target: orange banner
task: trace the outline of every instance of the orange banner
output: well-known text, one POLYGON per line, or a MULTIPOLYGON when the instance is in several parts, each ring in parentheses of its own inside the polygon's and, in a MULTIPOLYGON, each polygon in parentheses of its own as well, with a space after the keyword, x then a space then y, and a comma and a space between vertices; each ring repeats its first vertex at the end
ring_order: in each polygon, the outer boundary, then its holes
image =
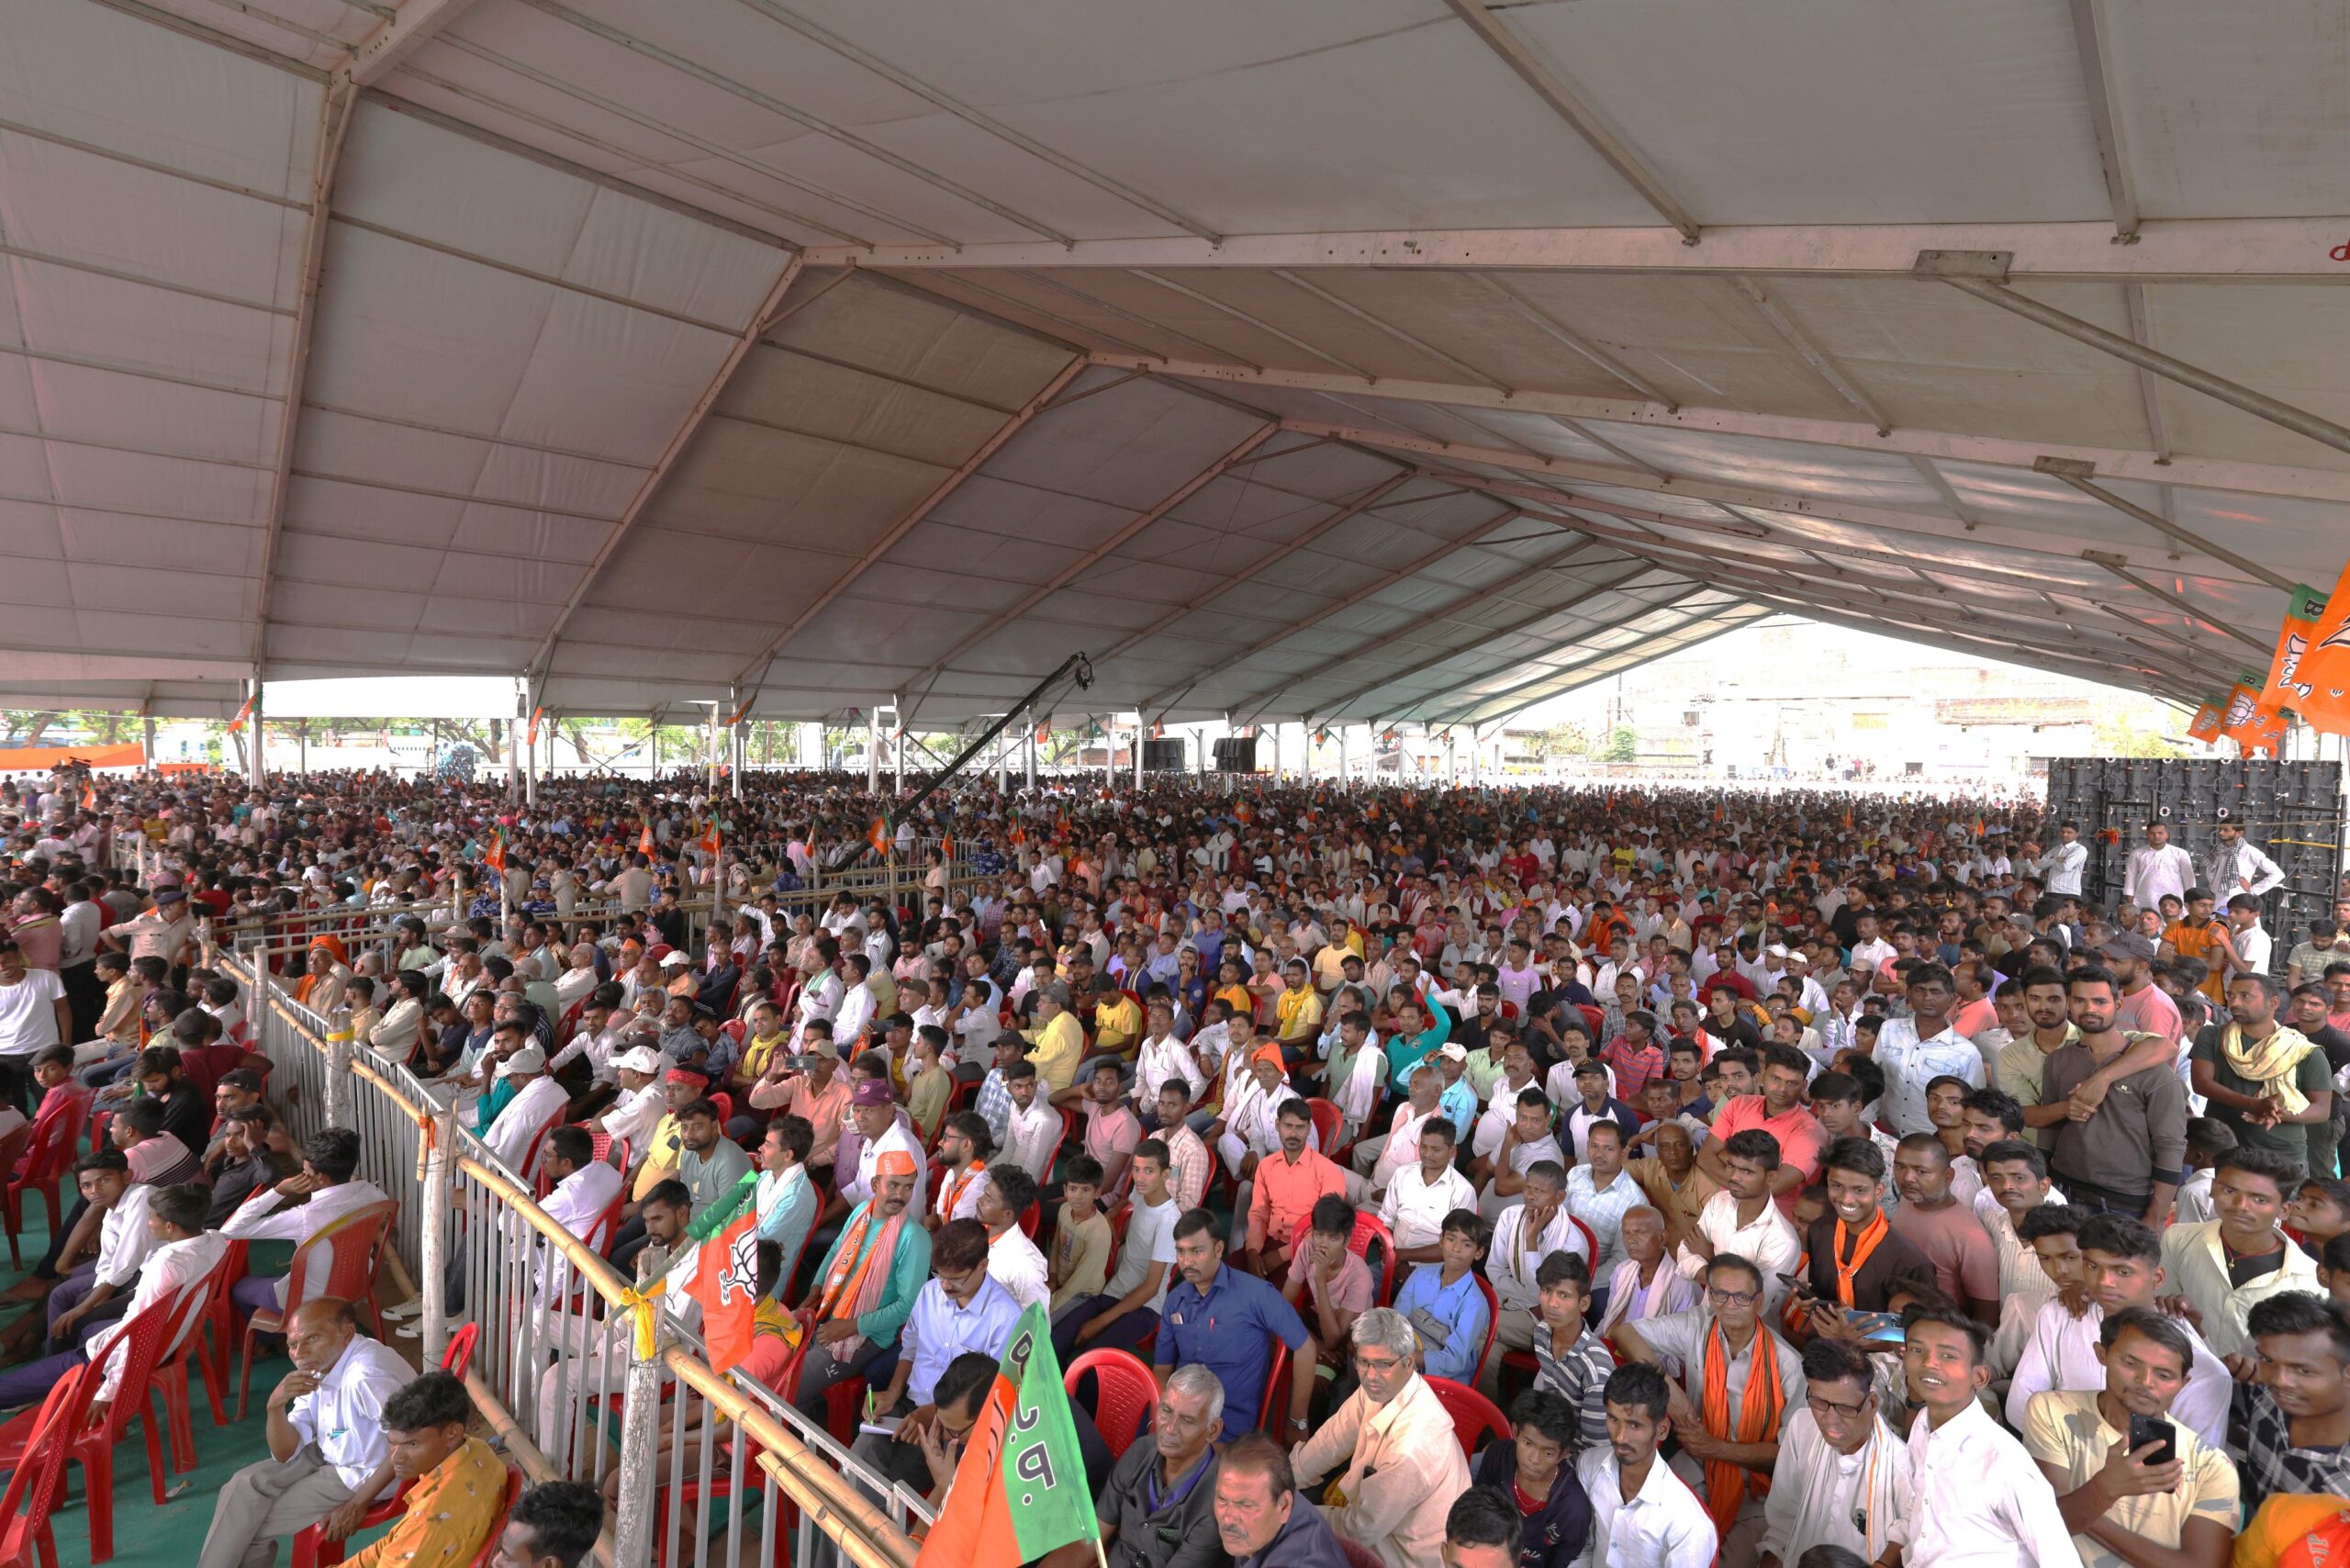
POLYGON ((0 771, 48 770, 69 762, 84 764, 94 768, 138 767, 142 764, 144 754, 140 743, 121 745, 68 747, 0 748, 0 771))

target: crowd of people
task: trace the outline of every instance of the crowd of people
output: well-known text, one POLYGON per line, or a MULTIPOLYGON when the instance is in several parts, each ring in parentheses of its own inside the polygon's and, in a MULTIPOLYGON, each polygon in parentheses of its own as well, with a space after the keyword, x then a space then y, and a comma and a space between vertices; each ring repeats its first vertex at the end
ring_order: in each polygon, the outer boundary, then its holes
MULTIPOLYGON (((62 1232, 14 1297, 44 1304, 17 1331, 0 1400, 20 1404, 109 1353, 108 1325, 208 1273, 229 1239, 302 1237, 376 1200, 347 1130, 288 1141, 215 949, 317 931, 278 982, 444 1099, 502 1161, 547 1183, 546 1211, 696 1327, 687 1261, 720 1218, 755 1204, 761 1312, 745 1373, 850 1443, 861 1478, 944 1492, 1022 1311, 1043 1305, 1059 1357, 1126 1350, 1158 1384, 1149 1428, 1114 1454, 1080 1393, 1076 1416, 1113 1568, 1849 1568, 2007 1563, 2266 1568, 2350 1550, 2350 1203, 2337 1159, 2350 1093, 2350 901, 2271 934, 2277 868, 2241 823, 2196 857, 2152 823, 2095 888, 2084 829, 2025 803, 1832 793, 1156 780, 1138 790, 957 780, 906 814, 843 775, 751 775, 741 794, 592 778, 549 782, 528 807, 490 787, 360 775, 242 785, 142 778, 0 793, 14 890, 0 955, 0 1077, 25 1116, 89 1095, 115 1112, 62 1232), (912 868, 887 890, 832 890, 879 838, 912 868)), ((321 1300, 286 1324, 295 1369, 270 1396, 269 1452, 224 1494, 203 1564, 257 1563, 304 1523, 348 1527, 397 1478, 480 1498, 500 1462, 464 1433, 463 1396, 321 1300)), ((567 1357, 541 1370, 533 1438, 584 1477, 587 1367, 567 1357)), ((529 1491, 540 1540, 576 1539, 595 1488, 529 1491)), ((281 1282, 246 1279, 232 1293, 248 1310, 281 1302, 281 1282)))

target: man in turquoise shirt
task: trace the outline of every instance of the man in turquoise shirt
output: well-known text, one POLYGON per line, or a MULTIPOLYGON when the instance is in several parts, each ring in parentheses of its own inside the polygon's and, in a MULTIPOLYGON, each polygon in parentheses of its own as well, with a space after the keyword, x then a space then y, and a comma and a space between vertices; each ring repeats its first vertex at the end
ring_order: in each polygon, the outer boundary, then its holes
POLYGON ((894 1345, 930 1272, 931 1234, 905 1214, 916 1182, 912 1156, 892 1148, 881 1154, 875 1170, 875 1196, 854 1209, 817 1273, 813 1334, 793 1396, 800 1412, 821 1424, 827 1416, 827 1391, 835 1383, 861 1377, 871 1361, 894 1345))
POLYGON ((1435 1008, 1433 1022, 1427 1022, 1428 1013, 1418 1002, 1405 1002, 1396 1009, 1396 1026, 1387 1044, 1390 1084, 1406 1084, 1417 1065, 1448 1041, 1450 1031, 1450 1015, 1443 1010, 1435 1008))

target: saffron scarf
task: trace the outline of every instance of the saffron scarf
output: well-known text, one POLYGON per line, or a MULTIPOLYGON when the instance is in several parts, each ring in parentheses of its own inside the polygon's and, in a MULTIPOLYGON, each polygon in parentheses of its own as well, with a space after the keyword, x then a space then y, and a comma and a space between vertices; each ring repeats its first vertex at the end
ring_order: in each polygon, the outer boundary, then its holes
POLYGON ((1845 1223, 1840 1216, 1836 1221, 1833 1237, 1834 1249, 1830 1260, 1835 1271, 1837 1298, 1847 1308, 1854 1307, 1854 1282, 1857 1273, 1866 1263, 1889 1231, 1889 1224, 1881 1206, 1874 1213, 1869 1224, 1863 1227, 1851 1252, 1849 1265, 1844 1260, 1849 1231, 1845 1223))
MULTIPOLYGON (((904 1212, 879 1223, 877 1236, 874 1203, 869 1199, 856 1213, 835 1249, 815 1315, 816 1323, 838 1320, 852 1321, 878 1305, 890 1271, 888 1264, 876 1262, 893 1256, 904 1219, 904 1212)), ((829 1347, 836 1361, 846 1362, 855 1353, 862 1336, 851 1336, 829 1347)))
MULTIPOLYGON (((1747 1351, 1750 1365, 1734 1431, 1731 1427, 1729 1405, 1729 1366, 1732 1358, 1718 1320, 1708 1321, 1704 1349, 1701 1417, 1707 1433, 1744 1445, 1774 1439, 1785 1407, 1770 1332, 1758 1324, 1747 1351)), ((1726 1460, 1705 1462, 1706 1500, 1718 1536, 1726 1537, 1746 1496, 1765 1497, 1770 1484, 1766 1476, 1726 1460)))

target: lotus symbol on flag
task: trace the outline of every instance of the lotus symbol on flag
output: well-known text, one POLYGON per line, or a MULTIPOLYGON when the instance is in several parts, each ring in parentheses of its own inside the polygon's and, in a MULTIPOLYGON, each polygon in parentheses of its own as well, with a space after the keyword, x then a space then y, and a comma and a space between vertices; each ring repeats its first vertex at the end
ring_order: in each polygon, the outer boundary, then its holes
POLYGON ((738 1291, 745 1296, 755 1296, 757 1289, 756 1280, 758 1238, 756 1228, 745 1227, 733 1240, 720 1275, 721 1305, 730 1304, 738 1291))
POLYGON ((2321 649, 2340 647, 2350 648, 2350 622, 2347 622, 2318 645, 2321 649))
POLYGON ((2240 690, 2232 694, 2223 717, 2223 728, 2234 728, 2248 722, 2253 711, 2255 698, 2251 694, 2240 690))

